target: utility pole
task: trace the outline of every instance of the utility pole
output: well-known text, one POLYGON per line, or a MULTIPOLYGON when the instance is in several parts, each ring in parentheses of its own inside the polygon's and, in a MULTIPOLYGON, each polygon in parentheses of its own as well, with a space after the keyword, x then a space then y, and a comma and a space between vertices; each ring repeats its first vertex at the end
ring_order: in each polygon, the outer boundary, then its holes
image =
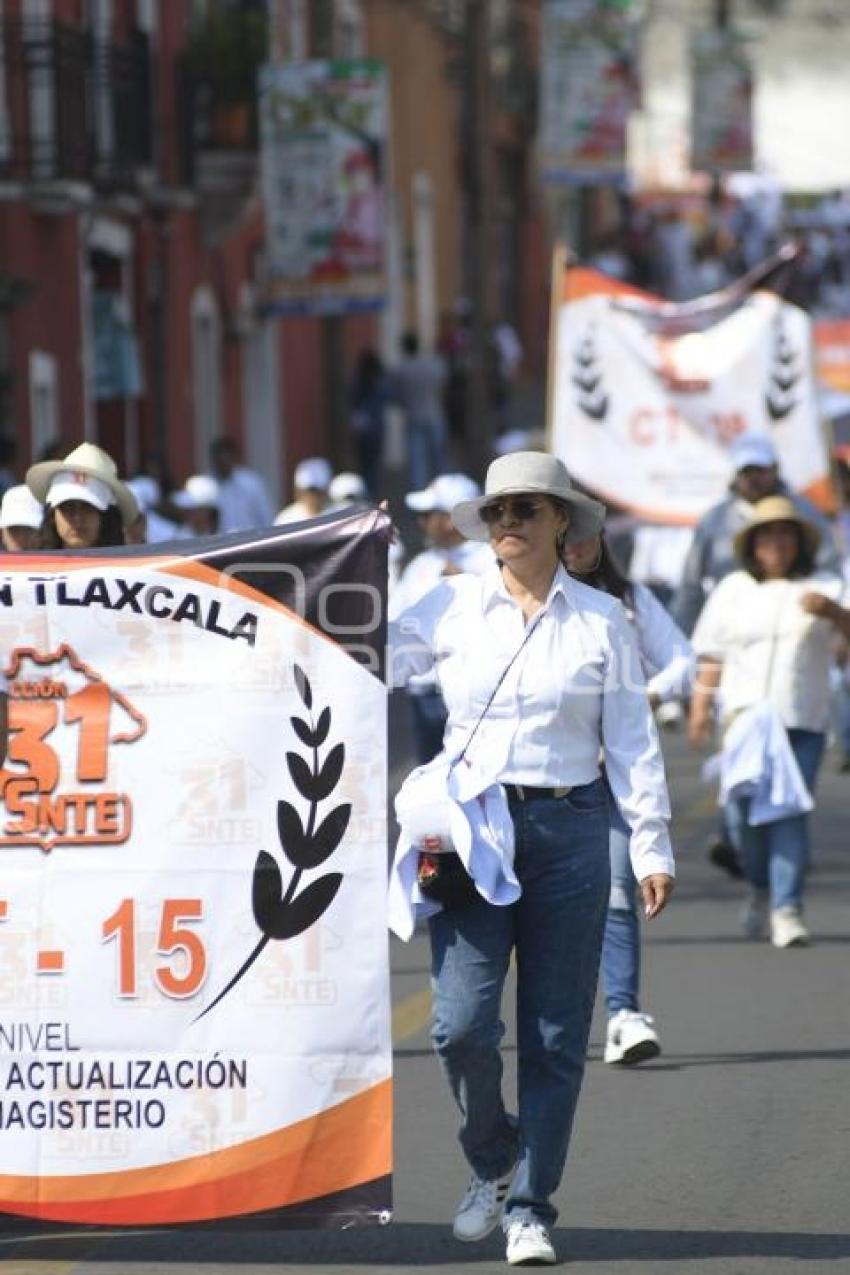
POLYGON ((482 470, 492 455, 488 386, 489 300, 488 273, 490 269, 492 202, 489 154, 489 23, 488 0, 466 0, 462 90, 465 193, 465 233, 466 291, 471 310, 470 353, 465 410, 470 469, 482 470))

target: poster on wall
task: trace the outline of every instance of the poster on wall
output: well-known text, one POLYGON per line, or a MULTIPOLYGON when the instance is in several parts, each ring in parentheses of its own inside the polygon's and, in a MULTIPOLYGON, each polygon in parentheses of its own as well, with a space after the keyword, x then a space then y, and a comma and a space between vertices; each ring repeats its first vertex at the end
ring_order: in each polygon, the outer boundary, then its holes
POLYGON ((628 119, 638 100, 636 26, 628 0, 612 3, 601 0, 552 0, 543 7, 541 30, 541 81, 539 134, 539 166, 544 182, 574 184, 622 181, 626 170, 626 138, 628 119))
POLYGON ((379 309, 384 304, 387 288, 385 275, 387 182, 388 93, 385 65, 371 59, 347 60, 320 60, 264 66, 260 72, 259 92, 262 185, 264 196, 269 284, 265 302, 271 311, 284 314, 336 314, 379 309))
POLYGON ((833 502, 828 449, 818 407, 810 320, 806 313, 769 290, 743 291, 732 288, 692 303, 675 305, 624 286, 591 269, 567 268, 554 311, 550 445, 575 478, 610 504, 651 522, 692 525, 725 494, 732 475, 728 447, 742 432, 764 431, 776 446, 785 480, 828 510, 833 502))
POLYGON ((692 82, 691 133, 691 169, 698 171, 711 172, 750 171, 753 166, 752 70, 739 35, 733 30, 714 30, 696 32, 691 47, 692 82))
POLYGON ((75 555, 5 556, 0 577, 0 627, 9 692, 10 741, 0 780, 0 1230, 187 1225, 306 1227, 387 1221, 391 1204, 391 1061, 385 897, 386 870, 385 697, 383 674, 387 518, 370 510, 258 535, 187 543, 186 551, 101 550, 75 555))

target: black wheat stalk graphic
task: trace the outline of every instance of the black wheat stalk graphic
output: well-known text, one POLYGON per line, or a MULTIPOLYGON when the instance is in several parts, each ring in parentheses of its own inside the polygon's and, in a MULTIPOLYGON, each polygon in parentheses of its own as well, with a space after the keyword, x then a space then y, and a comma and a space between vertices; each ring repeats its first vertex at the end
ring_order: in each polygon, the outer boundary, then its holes
POLYGON ((595 338, 595 331, 591 325, 573 355, 573 371, 572 382, 576 388, 578 405, 586 415, 595 420, 603 420, 608 412, 609 400, 605 390, 602 374, 598 366, 598 355, 595 338))
POLYGON ((261 938, 234 976, 195 1021, 205 1016, 234 988, 258 958, 269 941, 292 939, 310 928, 328 910, 343 881, 342 873, 326 873, 297 893, 303 873, 316 868, 327 861, 339 845, 348 827, 352 809, 350 803, 339 804, 317 825, 319 804, 330 796, 340 781, 346 751, 342 742, 333 746, 320 764, 319 751, 327 739, 331 724, 331 709, 327 707, 314 719, 312 687, 303 670, 296 665, 294 671, 296 687, 309 716, 309 721, 296 715, 289 720, 300 742, 312 751, 310 762, 297 752, 287 751, 286 761, 293 784, 309 808, 306 827, 294 806, 283 800, 277 802, 278 835, 283 854, 294 870, 285 891, 281 871, 275 858, 264 850, 260 851, 255 866, 252 885, 252 908, 261 938))
POLYGON ((796 407, 797 401, 792 393, 800 378, 796 353, 787 335, 780 312, 775 320, 772 340, 771 363, 765 400, 766 407, 772 420, 781 420, 796 407))

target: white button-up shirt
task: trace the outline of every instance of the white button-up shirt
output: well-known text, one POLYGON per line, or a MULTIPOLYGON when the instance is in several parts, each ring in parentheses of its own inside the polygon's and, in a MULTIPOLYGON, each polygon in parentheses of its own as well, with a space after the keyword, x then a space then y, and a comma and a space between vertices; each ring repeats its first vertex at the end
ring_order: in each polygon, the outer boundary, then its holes
POLYGON ((838 577, 817 573, 805 579, 758 580, 742 569, 723 578, 710 595, 693 632, 692 645, 697 654, 723 661, 719 691, 722 717, 726 722, 739 712, 765 699, 774 706, 786 727, 822 732, 828 728, 830 713, 829 675, 835 629, 828 621, 805 612, 799 602, 806 592, 819 592, 845 606, 847 589, 838 577))
POLYGON ((390 680, 396 686, 435 667, 449 714, 444 746, 450 757, 462 752, 480 717, 485 714, 466 753, 466 760, 480 772, 482 789, 492 781, 539 787, 581 786, 598 778, 601 745, 611 789, 631 832, 630 851, 636 877, 675 872, 667 825, 670 813, 663 764, 634 633, 620 602, 571 578, 561 566, 557 570, 545 605, 526 626, 521 609, 505 588, 498 566, 479 576, 461 575, 448 577, 390 625, 390 680), (490 696, 526 636, 527 640, 488 708, 490 696))

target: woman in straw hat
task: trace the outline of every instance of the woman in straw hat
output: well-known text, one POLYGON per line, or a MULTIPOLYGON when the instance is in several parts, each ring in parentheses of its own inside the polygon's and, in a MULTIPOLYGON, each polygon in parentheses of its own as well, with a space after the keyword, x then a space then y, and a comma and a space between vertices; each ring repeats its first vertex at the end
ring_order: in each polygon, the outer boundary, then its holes
POLYGON ((131 491, 119 480, 115 463, 105 451, 91 443, 83 443, 61 460, 40 462, 30 467, 26 475, 26 483, 33 495, 46 506, 42 532, 43 548, 80 550, 96 547, 111 547, 126 543, 126 530, 138 517, 140 511, 131 491))
MULTIPOLYGON (((835 631, 850 636, 850 613, 844 606, 845 587, 839 578, 814 571, 821 533, 786 496, 774 495, 757 502, 749 522, 734 538, 734 549, 741 568, 723 579, 711 594, 698 621, 691 642, 701 661, 692 698, 689 732, 693 744, 704 743, 713 733, 715 700, 719 700, 721 725, 726 731, 741 714, 762 704, 770 707, 782 723, 804 784, 812 794, 824 749, 830 710, 829 674, 835 631)), ((759 938, 766 929, 769 913, 771 942, 781 948, 806 944, 809 936, 802 918, 804 884, 809 854, 809 820, 805 811, 751 824, 751 797, 732 795, 726 806, 727 821, 751 891, 740 917, 747 936, 759 938)))
POLYGON ((662 763, 632 630, 619 602, 570 578, 559 560, 566 543, 599 532, 605 508, 574 490, 562 462, 543 453, 525 452, 498 458, 488 470, 484 495, 455 505, 451 517, 464 536, 491 543, 497 560, 487 573, 448 576, 391 625, 392 681, 435 669, 448 710, 445 750, 450 759, 461 757, 483 793, 498 784, 513 831, 513 868, 521 890, 519 900, 499 906, 487 900, 482 879, 466 904, 431 915, 433 1042, 461 1114, 460 1142, 473 1174, 453 1222, 459 1240, 477 1241, 503 1222, 509 1264, 546 1264, 556 1261, 548 1230, 557 1216, 551 1199, 561 1179, 583 1074, 610 886, 607 791, 599 766, 600 741, 605 747, 610 787, 632 831, 631 854, 648 917, 659 914, 670 894, 674 869, 667 828, 669 811, 662 763), (500 1002, 512 952, 517 964, 518 1117, 509 1115, 503 1101, 500 1002))

